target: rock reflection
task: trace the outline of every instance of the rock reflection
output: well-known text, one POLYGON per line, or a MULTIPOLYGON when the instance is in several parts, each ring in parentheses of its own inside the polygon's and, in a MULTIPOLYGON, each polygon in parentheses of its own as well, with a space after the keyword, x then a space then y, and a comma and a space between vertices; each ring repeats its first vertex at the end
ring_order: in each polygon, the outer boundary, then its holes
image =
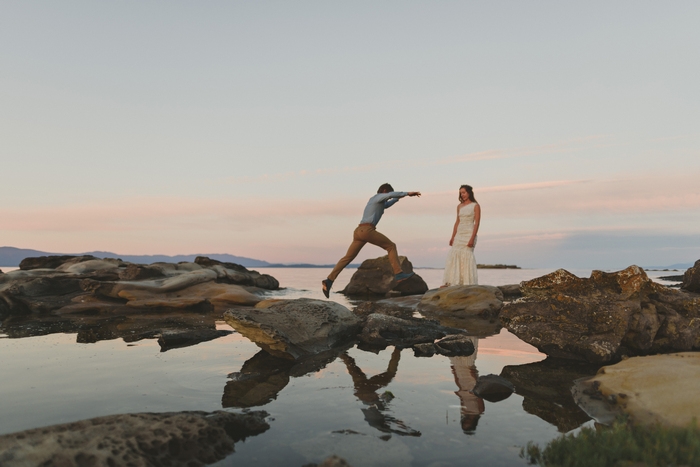
POLYGON ((509 380, 515 387, 517 393, 524 397, 523 406, 524 411, 535 415, 558 428, 559 432, 565 433, 580 426, 591 419, 575 402, 571 392, 574 380, 595 374, 600 367, 570 360, 565 360, 548 358, 543 361, 522 365, 504 367, 500 375, 509 380))
POLYGON ((472 434, 475 432, 480 416, 484 413, 485 407, 483 399, 473 394, 472 390, 476 385, 478 378, 478 371, 475 364, 478 348, 478 338, 474 337, 470 337, 474 346, 475 351, 471 356, 465 357, 449 357, 453 374, 457 385, 459 389, 454 393, 460 398, 461 412, 460 422, 463 431, 467 434, 472 434))
POLYGON ((99 314, 86 313, 65 315, 47 315, 11 316, 0 322, 0 332, 6 334, 8 338, 20 338, 49 335, 56 333, 76 333, 76 343, 92 343, 120 338, 128 343, 148 339, 158 339, 162 352, 173 349, 191 346, 230 334, 233 331, 217 330, 216 323, 221 314, 213 312, 204 313, 172 309, 146 310, 129 308, 123 305, 114 304, 110 307, 101 308, 99 314))
POLYGON ((240 371, 229 374, 230 381, 225 384, 222 400, 222 407, 248 408, 265 405, 275 399, 281 390, 285 388, 292 377, 298 377, 319 371, 338 358, 339 355, 347 350, 350 344, 295 361, 274 356, 262 350, 257 353, 243 364, 240 371))
MULTIPOLYGON (((393 397, 390 393, 378 394, 379 390, 386 387, 393 379, 397 372, 402 349, 394 348, 386 371, 368 378, 364 371, 359 367, 354 359, 346 352, 340 355, 340 359, 344 362, 353 382, 355 388, 354 395, 368 407, 362 409, 365 419, 371 427, 385 433, 392 433, 404 436, 421 436, 420 432, 411 428, 402 421, 388 414, 389 408, 388 404, 393 397)), ((389 438, 381 438, 387 440, 389 438)))

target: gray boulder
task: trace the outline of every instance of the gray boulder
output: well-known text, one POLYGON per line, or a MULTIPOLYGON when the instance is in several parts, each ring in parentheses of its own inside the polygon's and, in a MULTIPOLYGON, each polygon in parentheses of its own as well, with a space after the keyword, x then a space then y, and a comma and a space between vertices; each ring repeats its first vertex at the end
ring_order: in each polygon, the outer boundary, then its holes
MULTIPOLYGON (((394 274, 387 256, 378 258, 365 260, 353 275, 347 286, 340 293, 350 296, 385 296, 390 292, 397 292, 401 295, 413 295, 425 293, 428 289, 427 285, 423 279, 416 274, 410 278, 397 284, 393 281, 394 274)), ((413 272, 413 267, 410 261, 404 256, 400 256, 399 260, 403 272, 413 272)))
POLYGON ((255 308, 230 310, 224 313, 224 318, 229 325, 272 355, 293 360, 332 349, 355 337, 361 326, 361 321, 347 308, 335 302, 302 298, 293 300, 267 300, 259 303, 255 308))

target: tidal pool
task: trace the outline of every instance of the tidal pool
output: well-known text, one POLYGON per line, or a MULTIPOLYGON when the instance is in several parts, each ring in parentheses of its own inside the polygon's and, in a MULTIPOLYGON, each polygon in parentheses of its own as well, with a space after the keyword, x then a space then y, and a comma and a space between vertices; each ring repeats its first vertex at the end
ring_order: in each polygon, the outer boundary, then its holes
MULTIPOLYGON (((293 368, 270 361, 254 344, 235 332, 211 341, 164 351, 155 338, 130 337, 131 330, 111 321, 96 329, 94 320, 80 329, 56 321, 5 319, 0 328, 0 434, 114 414, 143 412, 267 410, 270 429, 235 445, 235 452, 214 465, 265 465, 298 466, 318 462, 335 453, 354 466, 526 465, 518 452, 529 440, 542 444, 559 435, 592 423, 575 405, 568 392, 571 379, 596 370, 544 360, 545 356, 503 329, 488 337, 474 338, 478 350, 473 357, 446 357, 416 358, 410 349, 387 348, 375 354, 351 346, 313 368, 293 368), (494 404, 474 396, 470 391, 479 375, 502 374, 514 383, 517 393, 494 404), (241 378, 252 368, 264 375, 256 380, 241 378)), ((329 272, 323 269, 292 269, 260 270, 277 277, 286 289, 269 294, 273 296, 322 298, 316 284, 329 272)), ((482 270, 479 282, 497 285, 516 282, 545 274, 548 270, 482 270)), ((439 285, 442 270, 418 270, 431 287, 439 285)), ((214 316, 193 317, 209 322, 219 330, 232 330, 214 316)), ((342 304, 353 306, 340 294, 331 296, 342 304)), ((336 291, 345 286, 339 281, 336 291)), ((582 276, 588 272, 572 271, 582 276)))

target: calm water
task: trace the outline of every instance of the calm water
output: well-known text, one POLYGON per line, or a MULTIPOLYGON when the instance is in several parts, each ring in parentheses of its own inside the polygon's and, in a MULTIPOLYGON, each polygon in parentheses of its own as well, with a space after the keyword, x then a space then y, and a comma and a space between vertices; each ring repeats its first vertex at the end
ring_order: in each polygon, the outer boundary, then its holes
MULTIPOLYGON (((577 429, 587 418, 557 422, 558 414, 550 414, 535 407, 539 402, 517 393, 497 404, 482 400, 469 392, 479 374, 500 374, 504 366, 524 365, 542 360, 545 356, 502 329, 498 334, 478 340, 477 358, 415 358, 411 349, 397 350, 391 347, 376 354, 351 348, 319 371, 293 377, 279 387, 275 400, 257 407, 270 412, 269 431, 236 444, 236 452, 216 465, 267 465, 300 466, 337 453, 355 466, 526 465, 517 453, 529 440, 542 444, 564 432, 577 429), (387 390, 396 397, 378 410, 371 403, 387 390)), ((55 334, 11 339, 0 329, 0 434, 118 413, 200 410, 239 410, 227 397, 228 374, 239 371, 260 349, 237 333, 195 346, 161 352, 155 338, 126 343, 122 338, 87 344, 76 343, 76 334, 55 334)), ((323 298, 318 285, 330 270, 312 269, 263 268, 259 271, 274 275, 286 289, 274 292, 270 296, 323 298)), ((531 269, 527 270, 480 270, 480 283, 495 285, 517 283, 552 271, 531 269)), ((431 288, 440 285, 442 270, 418 269, 431 288)), ((339 279, 334 290, 342 290, 354 270, 346 270, 339 279)), ((342 295, 334 294, 330 298, 352 307, 342 295)), ((576 275, 587 276, 591 271, 572 270, 576 275)), ((219 329, 231 329, 222 321, 216 322, 219 329)), ((648 273, 654 276, 676 274, 667 272, 648 273)))

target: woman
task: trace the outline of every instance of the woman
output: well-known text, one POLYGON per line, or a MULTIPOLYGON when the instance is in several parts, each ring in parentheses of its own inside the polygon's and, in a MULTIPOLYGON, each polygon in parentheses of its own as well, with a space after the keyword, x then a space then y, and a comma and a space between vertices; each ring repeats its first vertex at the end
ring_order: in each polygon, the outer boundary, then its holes
POLYGON ((468 185, 462 185, 459 190, 459 199, 460 203, 457 208, 457 217, 449 244, 452 247, 448 255, 444 273, 443 286, 460 285, 478 285, 477 269, 473 251, 476 244, 477 234, 480 223, 481 211, 480 206, 475 200, 472 187, 468 185))

